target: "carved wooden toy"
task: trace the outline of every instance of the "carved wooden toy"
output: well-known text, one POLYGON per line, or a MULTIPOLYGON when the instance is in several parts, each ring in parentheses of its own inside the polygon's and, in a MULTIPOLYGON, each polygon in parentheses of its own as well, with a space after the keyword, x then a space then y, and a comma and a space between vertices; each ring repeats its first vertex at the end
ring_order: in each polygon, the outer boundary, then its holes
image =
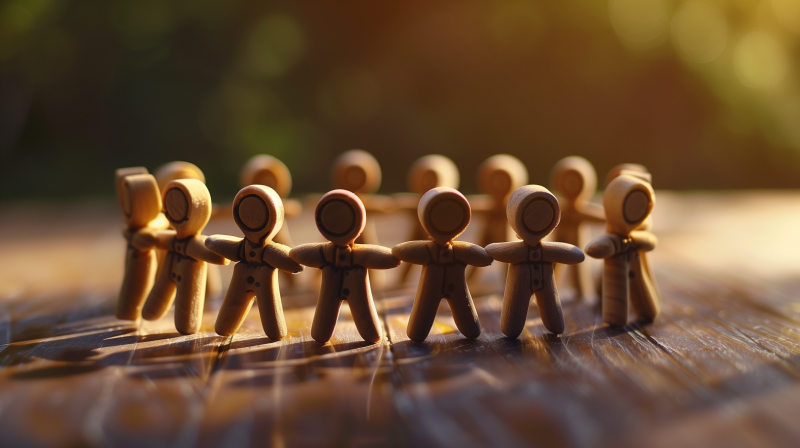
POLYGON ((160 265, 154 285, 148 296, 142 311, 143 318, 147 320, 155 320, 164 316, 174 299, 176 329, 183 334, 196 333, 200 328, 205 297, 207 263, 228 264, 228 260, 207 249, 204 243, 206 237, 201 234, 209 219, 211 212, 211 197, 204 183, 196 179, 180 179, 168 183, 163 194, 163 202, 165 215, 174 229, 151 232, 141 232, 132 239, 133 246, 143 249, 154 247, 168 251, 160 265))
MULTIPOLYGON (((410 167, 408 177, 408 186, 410 193, 400 193, 395 195, 397 209, 413 214, 412 227, 408 241, 428 239, 428 234, 422 226, 417 216, 417 206, 422 195, 431 189, 438 187, 446 187, 457 189, 460 182, 460 175, 457 167, 451 159, 441 155, 428 155, 420 158, 410 167)), ((401 267, 399 282, 401 284, 406 282, 413 266, 409 263, 405 263, 401 267)))
POLYGON ((341 189, 328 192, 320 200, 315 211, 315 220, 320 233, 331 242, 305 244, 296 247, 289 252, 289 256, 302 265, 322 269, 322 282, 311 330, 312 338, 321 343, 329 342, 335 328, 342 301, 347 299, 356 328, 365 341, 374 343, 382 340, 382 331, 373 300, 367 269, 390 269, 398 266, 401 262, 391 254, 390 249, 381 246, 354 243, 365 227, 366 213, 363 203, 354 193, 341 189))
POLYGON ((555 196, 546 188, 536 185, 528 185, 518 189, 512 194, 507 207, 508 222, 522 241, 516 242, 494 243, 487 246, 486 251, 495 260, 510 263, 501 315, 501 331, 510 338, 517 338, 524 329, 531 297, 534 294, 544 327, 554 334, 562 334, 565 328, 563 315, 554 276, 554 263, 575 264, 583 262, 585 257, 582 251, 573 245, 559 242, 547 242, 541 241, 558 226, 561 214, 559 204, 555 196))
POLYGON ((274 189, 261 185, 249 185, 240 190, 233 202, 233 216, 236 223, 246 238, 240 238, 223 235, 211 235, 205 241, 205 246, 213 252, 232 261, 238 262, 235 267, 229 288, 218 314, 215 326, 216 333, 226 336, 234 334, 242 324, 256 298, 262 325, 267 336, 274 340, 282 339, 287 333, 278 283, 277 269, 292 273, 301 272, 303 268, 289 257, 289 247, 273 241, 274 236, 279 232, 284 219, 284 212, 281 199, 274 189))
POLYGON ((640 319, 653 320, 660 312, 659 298, 642 262, 642 254, 655 248, 657 240, 650 231, 636 230, 649 216, 654 205, 655 198, 653 190, 649 183, 627 174, 622 174, 609 183, 603 196, 603 204, 607 220, 607 233, 589 242, 585 249, 586 254, 594 258, 604 258, 602 302, 602 311, 603 321, 615 326, 627 325, 629 305, 640 319))
POLYGON ((465 269, 467 265, 484 267, 492 264, 492 259, 481 246, 461 241, 454 241, 469 225, 471 218, 471 211, 469 203, 463 195, 455 189, 444 187, 437 187, 424 194, 418 205, 418 218, 432 240, 404 242, 394 247, 391 252, 400 260, 410 263, 422 265, 423 269, 407 329, 407 333, 410 339, 416 342, 423 342, 428 335, 433 324, 438 306, 442 299, 447 300, 457 327, 462 334, 469 338, 477 338, 481 332, 479 320, 465 279, 465 269))
POLYGON ((127 242, 124 276, 115 314, 117 318, 125 320, 138 320, 141 314, 141 308, 153 284, 157 266, 156 253, 151 249, 140 250, 131 244, 132 239, 143 229, 148 229, 158 218, 162 208, 160 191, 154 177, 141 167, 117 169, 116 174, 116 188, 119 201, 126 221, 123 235, 127 242))
MULTIPOLYGON (((597 180, 595 169, 588 160, 578 156, 570 156, 561 160, 552 168, 550 176, 550 184, 559 200, 561 207, 561 222, 552 235, 554 240, 581 247, 588 241, 587 230, 584 223, 597 222, 605 222, 605 216, 601 206, 589 202, 596 192, 597 180)), ((556 265, 556 276, 560 279, 566 279, 577 292, 577 298, 595 299, 596 295, 592 279, 591 266, 587 264, 580 264, 573 266, 556 265), (559 272, 566 268, 566 273, 559 272)))

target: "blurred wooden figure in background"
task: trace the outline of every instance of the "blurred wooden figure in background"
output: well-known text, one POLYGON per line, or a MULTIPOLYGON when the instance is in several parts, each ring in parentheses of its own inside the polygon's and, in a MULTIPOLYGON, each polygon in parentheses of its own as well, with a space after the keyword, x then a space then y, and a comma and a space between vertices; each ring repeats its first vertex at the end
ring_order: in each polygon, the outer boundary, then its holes
POLYGON ((470 204, 463 195, 455 189, 444 187, 437 187, 424 194, 418 204, 418 217, 423 227, 430 236, 429 240, 404 242, 394 247, 391 252, 400 260, 410 263, 422 265, 422 273, 407 328, 407 335, 412 341, 421 342, 426 339, 434 322, 439 303, 443 299, 447 300, 457 327, 462 334, 468 338, 476 338, 482 333, 478 317, 465 277, 466 265, 485 267, 492 263, 492 259, 481 246, 461 241, 454 241, 469 225, 471 218, 470 204))
POLYGON ((380 341, 383 337, 380 322, 375 308, 367 269, 390 269, 398 266, 401 262, 393 256, 389 248, 375 245, 354 243, 361 234, 366 224, 367 216, 364 206, 358 196, 351 192, 339 189, 327 193, 320 200, 315 211, 315 220, 320 233, 331 242, 305 244, 295 247, 289 252, 289 256, 295 261, 306 266, 318 268, 322 271, 322 282, 311 330, 312 337, 321 344, 329 341, 333 334, 337 321, 342 301, 347 299, 356 329, 365 341, 373 343, 380 341))
POLYGON ((233 202, 233 218, 246 238, 241 238, 224 235, 212 235, 205 239, 205 246, 216 254, 238 263, 235 265, 232 279, 216 320, 215 331, 221 335, 226 336, 236 333, 252 307, 254 296, 258 302, 258 308, 263 328, 267 336, 274 340, 279 340, 286 336, 287 332, 278 282, 277 269, 294 274, 302 271, 303 267, 291 259, 288 255, 290 248, 272 240, 280 231, 284 218, 284 212, 282 202, 276 191, 269 187, 261 185, 249 185, 240 190, 233 202))
POLYGON ((545 242, 541 240, 551 233, 559 224, 561 214, 559 204, 555 196, 546 188, 536 185, 528 185, 518 189, 512 194, 507 207, 508 222, 522 241, 516 242, 492 243, 485 248, 487 252, 494 260, 510 263, 504 294, 503 307, 501 314, 501 331, 510 338, 516 338, 524 331, 531 296, 535 295, 537 305, 543 323, 546 329, 555 334, 563 334, 565 327, 563 314, 555 281, 554 264, 559 263, 574 265, 583 262, 585 257, 581 249, 570 244, 559 242, 545 242))

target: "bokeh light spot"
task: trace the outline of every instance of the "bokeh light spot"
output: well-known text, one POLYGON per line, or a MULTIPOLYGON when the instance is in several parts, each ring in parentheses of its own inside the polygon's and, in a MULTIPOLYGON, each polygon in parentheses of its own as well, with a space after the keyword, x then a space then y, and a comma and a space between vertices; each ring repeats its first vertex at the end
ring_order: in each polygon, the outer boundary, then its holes
POLYGON ((689 62, 701 63, 712 61, 720 55, 726 46, 728 35, 728 29, 726 20, 719 8, 714 4, 702 2, 689 2, 682 5, 673 18, 671 30, 673 40, 681 56, 689 62))
POLYGON ((738 44, 735 50, 733 62, 736 75, 743 84, 755 88, 767 88, 775 86, 783 80, 788 69, 788 59, 784 45, 771 34, 761 31, 754 31, 746 35, 738 44))
POLYGON ((664 0, 610 0, 609 5, 609 13, 612 26, 618 35, 626 45, 641 49, 653 47, 660 42, 659 38, 663 35, 667 25, 667 6, 664 0))
POLYGON ((771 0, 771 4, 776 17, 781 24, 782 25, 789 30, 800 34, 800 1, 796 0, 771 0))
POLYGON ((254 27, 248 43, 245 63, 247 67, 260 74, 272 77, 278 77, 284 74, 297 62, 304 52, 305 40, 301 26, 293 17, 282 14, 274 14, 263 19, 254 27))

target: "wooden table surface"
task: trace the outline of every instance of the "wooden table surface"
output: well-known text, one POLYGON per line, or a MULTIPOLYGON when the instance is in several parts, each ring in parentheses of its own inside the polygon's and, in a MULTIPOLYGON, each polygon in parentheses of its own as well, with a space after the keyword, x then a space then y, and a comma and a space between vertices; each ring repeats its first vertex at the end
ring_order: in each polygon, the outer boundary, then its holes
MULTIPOLYGON (((391 288, 375 296, 387 339, 376 345, 362 342, 344 305, 332 342, 321 346, 309 337, 316 293, 313 273, 302 273, 299 289, 283 293, 289 337, 280 343, 265 338, 255 309, 234 337, 220 337, 212 330, 219 298, 208 300, 202 332, 187 337, 176 333, 171 314, 158 321, 134 323, 115 320, 113 309, 121 278, 124 248, 119 211, 109 204, 21 205, 0 207, 0 446, 176 446, 180 447, 275 446, 458 446, 616 446, 799 446, 800 435, 800 193, 779 191, 683 193, 660 191, 655 214, 655 231, 661 242, 651 259, 663 299, 664 314, 653 324, 611 328, 601 323, 596 304, 576 301, 568 289, 562 289, 567 331, 559 337, 545 333, 534 305, 529 312, 527 326, 519 340, 509 340, 499 332, 502 286, 499 265, 486 269, 473 289, 484 333, 475 341, 460 337, 444 301, 429 339, 423 344, 410 343, 405 333, 416 281, 398 288, 393 270, 386 279, 391 288)), ((389 215, 375 217, 381 242, 390 246, 403 240, 409 217, 389 215)), ((288 222, 296 244, 321 239, 308 212, 288 222)), ((205 232, 239 234, 230 222, 212 222, 205 232)), ((464 239, 473 238, 482 223, 477 217, 464 239)), ((226 283, 232 268, 224 267, 226 283)))

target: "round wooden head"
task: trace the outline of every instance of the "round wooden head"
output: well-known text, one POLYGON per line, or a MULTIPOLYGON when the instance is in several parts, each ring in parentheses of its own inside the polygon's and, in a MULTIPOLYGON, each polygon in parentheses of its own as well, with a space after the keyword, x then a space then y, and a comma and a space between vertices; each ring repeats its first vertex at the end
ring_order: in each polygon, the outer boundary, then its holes
POLYGON ((118 195, 120 199, 120 204, 126 219, 126 224, 131 228, 139 228, 147 226, 150 222, 157 218, 162 209, 162 204, 160 192, 155 178, 149 174, 133 174, 124 177, 119 188, 118 195))
POLYGON ((249 185, 264 185, 274 190, 281 197, 287 197, 291 191, 292 185, 292 179, 291 174, 285 164, 276 158, 271 156, 262 154, 252 157, 243 167, 240 178, 240 183, 241 187, 245 187, 249 185))
POLYGON ((418 205, 418 216, 423 227, 436 243, 443 245, 448 244, 462 233, 469 225, 471 218, 471 209, 469 203, 462 193, 452 188, 444 187, 438 187, 430 190, 422 196, 418 205))
POLYGON ((652 186, 652 175, 644 165, 632 163, 623 163, 612 168, 606 176, 605 183, 607 185, 615 178, 622 174, 628 174, 641 179, 651 184, 652 186))
POLYGON ((655 202, 654 192, 650 184, 638 178, 626 174, 622 174, 610 182, 603 195, 603 204, 606 216, 608 231, 627 236, 630 232, 638 227, 649 217, 655 202))
POLYGON ((327 193, 318 202, 315 212, 315 220, 320 233, 327 239, 337 245, 344 246, 352 244, 363 231, 366 223, 366 212, 362 201, 352 192, 338 188, 327 193))
POLYGON ((514 190, 528 183, 528 171, 522 162, 518 159, 510 155, 503 154, 499 154, 486 159, 480 166, 478 170, 478 183, 481 191, 497 199, 506 199, 514 190))
POLYGON ((418 159, 409 169, 408 182, 409 191, 419 194, 423 194, 432 188, 441 187, 458 188, 460 181, 460 176, 458 168, 452 160, 442 155, 428 155, 418 159))
POLYGON ((518 189, 511 195, 507 207, 507 219, 512 228, 521 239, 530 245, 536 245, 556 228, 560 221, 561 214, 559 204, 555 196, 545 187, 538 185, 527 185, 518 189))
POLYGON ((123 204, 122 188, 125 177, 136 174, 149 174, 148 170, 144 167, 129 167, 127 168, 120 168, 115 171, 115 186, 118 199, 119 203, 123 204))
POLYGON ((584 200, 589 200, 594 195, 597 185, 597 178, 595 170, 593 166, 589 161, 582 157, 576 156, 570 156, 561 160, 552 168, 550 176, 550 185, 562 198, 572 201, 579 199, 584 200))
POLYGON ((182 161, 174 161, 161 166, 155 171, 155 177, 163 193, 167 186, 171 181, 181 179, 195 179, 205 183, 205 177, 202 171, 195 165, 191 163, 182 161))
POLYGON ((382 175, 380 166, 375 158, 367 152, 362 150, 350 150, 339 156, 334 163, 333 168, 333 181, 335 188, 347 190, 356 193, 367 194, 376 192, 380 187, 382 175))
POLYGON ((204 183, 196 179, 180 179, 169 182, 164 190, 163 198, 164 212, 172 227, 176 230, 178 238, 185 238, 200 233, 209 221, 211 213, 211 199, 209 191, 204 183))
POLYGON ((262 185, 250 185, 240 189, 233 202, 233 212, 234 220, 247 239, 254 243, 260 243, 269 242, 280 229, 284 221, 284 210, 282 201, 276 191, 269 187, 262 185))

